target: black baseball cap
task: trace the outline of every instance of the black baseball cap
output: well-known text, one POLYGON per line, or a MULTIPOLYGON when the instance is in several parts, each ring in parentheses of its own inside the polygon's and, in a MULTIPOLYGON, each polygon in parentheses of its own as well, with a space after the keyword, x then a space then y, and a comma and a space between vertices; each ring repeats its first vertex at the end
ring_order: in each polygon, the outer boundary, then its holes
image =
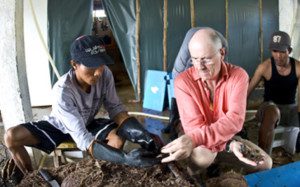
POLYGON ((283 51, 290 50, 291 48, 291 40, 289 35, 285 32, 281 31, 277 31, 272 34, 271 39, 269 44, 269 48, 270 50, 283 51))
POLYGON ((71 54, 71 58, 77 62, 78 63, 82 64, 87 67, 91 68, 95 68, 100 66, 101 65, 106 65, 113 64, 113 61, 109 55, 107 55, 104 44, 101 40, 100 38, 90 35, 85 35, 78 37, 71 45, 70 52, 71 54))

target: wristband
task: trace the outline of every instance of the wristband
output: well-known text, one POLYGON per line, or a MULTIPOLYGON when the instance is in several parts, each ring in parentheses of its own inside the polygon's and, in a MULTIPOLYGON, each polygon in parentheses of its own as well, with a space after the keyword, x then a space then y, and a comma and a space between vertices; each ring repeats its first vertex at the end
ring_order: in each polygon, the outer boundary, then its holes
POLYGON ((226 149, 226 152, 230 153, 231 152, 230 147, 230 145, 233 140, 231 138, 226 144, 225 151, 226 149))

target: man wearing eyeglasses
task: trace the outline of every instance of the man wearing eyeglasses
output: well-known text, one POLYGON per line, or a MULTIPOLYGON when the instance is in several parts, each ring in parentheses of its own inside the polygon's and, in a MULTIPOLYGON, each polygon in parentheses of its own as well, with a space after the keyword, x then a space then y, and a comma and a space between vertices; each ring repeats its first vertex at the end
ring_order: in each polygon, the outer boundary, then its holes
MULTIPOLYGON (((209 28, 207 27, 195 27, 190 29, 189 29, 185 36, 185 37, 180 48, 177 56, 175 60, 174 65, 172 72, 172 78, 175 79, 177 75, 184 71, 192 66, 192 63, 190 53, 188 47, 189 42, 194 34, 198 31, 202 29, 209 28)), ((228 50, 228 42, 220 32, 216 31, 216 33, 220 39, 222 44, 222 48, 224 48, 226 54, 228 50)))
POLYGON ((162 162, 167 162, 189 158, 191 162, 189 169, 192 174, 195 169, 200 170, 205 169, 215 161, 218 153, 223 151, 232 152, 237 158, 237 162, 245 163, 246 170, 250 172, 272 168, 272 160, 262 149, 250 142, 245 140, 239 139, 239 141, 231 140, 242 128, 245 118, 247 91, 249 78, 246 72, 241 68, 228 63, 224 61, 225 50, 222 46, 222 43, 215 30, 207 27, 196 32, 192 37, 188 45, 193 65, 192 67, 178 75, 175 81, 175 95, 177 99, 178 107, 181 121, 184 131, 183 135, 163 147, 161 152, 169 154, 169 156, 163 159, 162 162), (263 159, 258 163, 250 160, 243 156, 241 148, 243 144, 254 150, 258 150, 261 155, 263 155, 263 159))
MULTIPOLYGON (((194 34, 198 31, 202 29, 209 28, 207 27, 194 27, 190 29, 189 29, 185 36, 185 37, 180 48, 177 56, 175 60, 174 65, 172 72, 172 79, 176 79, 177 75, 189 68, 193 65, 188 47, 188 44, 194 34)), ((168 133, 170 133, 170 139, 173 139, 177 137, 177 129, 179 118, 179 114, 176 99, 174 96, 171 100, 171 102, 169 117, 169 123, 167 127, 163 130, 163 132, 168 133)), ((226 54, 228 50, 228 45, 227 41, 224 37, 220 32, 216 31, 216 33, 220 39, 222 44, 222 48, 224 48, 225 52, 226 54)))

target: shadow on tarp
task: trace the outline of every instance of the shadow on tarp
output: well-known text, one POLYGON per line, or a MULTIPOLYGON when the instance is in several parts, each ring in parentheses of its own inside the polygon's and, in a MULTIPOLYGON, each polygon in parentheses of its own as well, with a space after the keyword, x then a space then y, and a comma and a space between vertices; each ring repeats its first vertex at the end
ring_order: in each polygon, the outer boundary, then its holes
MULTIPOLYGON (((158 135, 163 141, 164 139, 161 130, 166 127, 167 123, 167 122, 160 119, 156 119, 148 117, 147 116, 144 120, 144 124, 146 129, 151 133, 158 135)), ((147 109, 143 108, 143 112, 149 114, 155 115, 159 115, 162 116, 162 112, 157 111, 149 109, 147 109)))
POLYGON ((245 178, 249 186, 250 187, 291 187, 300 186, 300 161, 292 163, 286 165, 271 169, 272 170, 263 171, 251 174, 245 176, 245 178))

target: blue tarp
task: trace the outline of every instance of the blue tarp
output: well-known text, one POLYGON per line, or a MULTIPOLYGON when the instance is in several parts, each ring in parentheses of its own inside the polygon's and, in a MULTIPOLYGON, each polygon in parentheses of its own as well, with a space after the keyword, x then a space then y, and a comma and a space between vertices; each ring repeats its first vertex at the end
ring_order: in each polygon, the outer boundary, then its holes
POLYGON ((255 173, 245 176, 245 178, 247 182, 250 187, 295 187, 300 186, 300 161, 292 163, 286 165, 275 168, 267 171, 263 171, 255 173))

